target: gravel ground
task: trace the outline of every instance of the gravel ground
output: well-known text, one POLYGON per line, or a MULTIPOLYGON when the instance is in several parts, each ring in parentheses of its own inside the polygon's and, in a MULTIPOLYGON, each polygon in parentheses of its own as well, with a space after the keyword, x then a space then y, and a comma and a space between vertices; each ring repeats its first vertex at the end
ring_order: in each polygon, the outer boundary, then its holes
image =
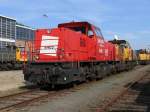
POLYGON ((21 90, 21 87, 25 86, 25 82, 23 78, 23 74, 21 70, 17 70, 13 71, 0 71, 0 96, 2 96, 15 93, 18 92, 22 91, 21 90))
POLYGON ((113 76, 108 77, 102 80, 95 82, 83 84, 76 87, 77 91, 73 92, 69 94, 52 99, 49 101, 45 103, 43 103, 37 106, 29 106, 25 108, 22 110, 17 110, 20 112, 20 111, 27 112, 92 112, 94 108, 94 107, 98 107, 98 105, 101 105, 106 97, 111 94, 111 92, 115 91, 119 88, 123 88, 126 84, 132 82, 137 76, 145 74, 147 70, 150 70, 150 65, 146 65, 148 66, 141 67, 137 67, 133 70, 128 72, 124 72, 113 76), (80 89, 77 89, 78 88, 80 89))
POLYGON ((21 70, 17 70, 19 71, 0 71, 0 92, 3 91, 4 91, 20 87, 26 85, 24 83, 23 74, 21 70))
POLYGON ((22 74, 22 70, 14 70, 12 71, 0 71, 0 97, 12 94, 19 93, 25 91, 27 91, 29 89, 36 88, 36 86, 30 83, 25 82, 23 72, 22 74))

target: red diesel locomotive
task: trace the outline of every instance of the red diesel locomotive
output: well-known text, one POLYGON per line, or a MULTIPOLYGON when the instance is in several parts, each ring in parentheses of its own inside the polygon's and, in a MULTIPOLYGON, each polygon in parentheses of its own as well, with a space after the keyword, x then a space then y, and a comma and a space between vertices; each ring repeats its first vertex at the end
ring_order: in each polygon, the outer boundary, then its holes
POLYGON ((109 42, 105 41, 101 32, 99 28, 87 22, 72 22, 68 23, 58 24, 58 28, 48 29, 38 29, 36 32, 36 36, 34 42, 34 52, 32 53, 33 59, 33 60, 27 63, 24 69, 24 76, 25 80, 31 82, 42 85, 48 84, 55 85, 65 84, 85 81, 88 79, 98 79, 102 78, 107 75, 108 75, 117 71, 126 70, 131 68, 135 65, 133 60, 128 60, 124 61, 120 60, 116 52, 116 46, 113 42, 109 42))

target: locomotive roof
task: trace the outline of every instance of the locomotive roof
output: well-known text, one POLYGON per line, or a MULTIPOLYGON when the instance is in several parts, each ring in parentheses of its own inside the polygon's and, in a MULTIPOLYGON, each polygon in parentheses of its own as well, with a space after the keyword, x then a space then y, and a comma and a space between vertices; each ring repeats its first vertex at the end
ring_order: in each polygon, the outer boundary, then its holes
POLYGON ((147 53, 149 52, 145 49, 144 49, 135 50, 139 53, 147 53))
POLYGON ((117 40, 115 39, 111 41, 108 41, 114 44, 118 44, 127 43, 127 41, 125 40, 117 40))
POLYGON ((95 26, 90 23, 86 21, 80 22, 75 22, 73 21, 71 22, 58 24, 58 27, 67 27, 80 26, 92 26, 97 27, 95 26))

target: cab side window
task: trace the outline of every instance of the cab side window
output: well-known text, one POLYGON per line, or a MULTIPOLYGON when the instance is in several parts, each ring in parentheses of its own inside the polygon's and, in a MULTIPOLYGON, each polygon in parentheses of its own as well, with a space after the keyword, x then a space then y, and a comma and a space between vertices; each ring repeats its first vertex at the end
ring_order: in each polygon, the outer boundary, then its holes
POLYGON ((91 39, 94 35, 93 31, 89 29, 88 31, 88 35, 91 39))
POLYGON ((96 35, 101 38, 104 39, 100 29, 96 27, 95 30, 96 35))

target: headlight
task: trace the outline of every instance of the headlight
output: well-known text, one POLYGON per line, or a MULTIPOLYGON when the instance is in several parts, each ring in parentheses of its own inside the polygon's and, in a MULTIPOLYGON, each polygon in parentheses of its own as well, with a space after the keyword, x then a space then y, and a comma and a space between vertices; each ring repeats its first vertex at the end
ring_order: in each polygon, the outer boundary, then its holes
POLYGON ((36 60, 39 60, 39 56, 35 55, 37 56, 34 56, 35 61, 36 60))

